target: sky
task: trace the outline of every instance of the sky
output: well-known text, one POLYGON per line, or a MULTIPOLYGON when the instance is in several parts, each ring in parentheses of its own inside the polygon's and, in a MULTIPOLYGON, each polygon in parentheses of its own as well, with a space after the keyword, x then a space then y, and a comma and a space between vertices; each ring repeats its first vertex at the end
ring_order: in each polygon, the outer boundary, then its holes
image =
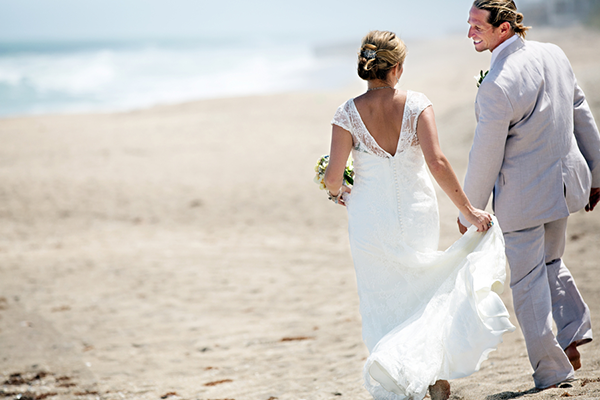
POLYGON ((0 41, 83 40, 160 39, 198 38, 209 37, 215 39, 245 35, 260 37, 288 35, 295 37, 305 37, 315 42, 328 43, 360 37, 371 29, 392 30, 404 38, 429 38, 450 33, 466 33, 467 28, 466 19, 473 0, 381 0, 377 2, 358 0, 193 0, 0 0, 0 41))

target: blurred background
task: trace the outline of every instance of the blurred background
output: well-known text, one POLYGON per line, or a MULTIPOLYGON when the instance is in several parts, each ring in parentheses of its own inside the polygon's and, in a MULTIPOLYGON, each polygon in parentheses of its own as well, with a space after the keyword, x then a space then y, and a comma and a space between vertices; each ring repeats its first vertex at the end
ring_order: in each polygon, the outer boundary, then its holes
MULTIPOLYGON (((225 0, 217 2, 202 0, 88 0, 0 0, 0 117, 35 114, 125 110, 201 99, 319 89, 337 89, 356 79, 353 62, 361 37, 371 29, 396 31, 409 45, 419 40, 449 35, 466 35, 468 11, 472 0, 381 0, 374 5, 363 1, 306 0, 298 1, 256 0, 225 0)), ((516 3, 526 15, 526 23, 535 25, 566 26, 580 24, 600 27, 600 0, 521 0, 516 3)))

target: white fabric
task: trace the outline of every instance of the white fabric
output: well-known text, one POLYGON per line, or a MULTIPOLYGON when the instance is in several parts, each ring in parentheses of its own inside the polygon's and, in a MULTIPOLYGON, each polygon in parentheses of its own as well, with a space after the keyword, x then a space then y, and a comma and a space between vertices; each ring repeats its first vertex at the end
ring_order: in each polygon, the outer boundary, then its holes
POLYGON ((445 252, 438 251, 439 228, 436 196, 416 134, 417 121, 421 112, 432 104, 423 94, 408 91, 401 134, 396 153, 391 155, 384 151, 368 132, 352 100, 340 106, 332 122, 350 132, 353 136, 355 180, 352 192, 346 199, 351 247, 357 278, 364 341, 371 353, 364 367, 365 386, 376 399, 423 399, 428 387, 440 379, 451 379, 466 376, 479 369, 480 364, 499 343, 504 332, 514 330, 505 307, 497 294, 502 291, 505 278, 505 259, 502 234, 497 224, 485 234, 478 233, 472 228, 445 252), (380 381, 395 393, 384 389, 380 381))
POLYGON ((492 55, 490 63, 490 68, 492 68, 498 56, 502 51, 504 49, 514 42, 518 39, 518 35, 513 35, 513 36, 506 40, 498 46, 492 51, 492 55))

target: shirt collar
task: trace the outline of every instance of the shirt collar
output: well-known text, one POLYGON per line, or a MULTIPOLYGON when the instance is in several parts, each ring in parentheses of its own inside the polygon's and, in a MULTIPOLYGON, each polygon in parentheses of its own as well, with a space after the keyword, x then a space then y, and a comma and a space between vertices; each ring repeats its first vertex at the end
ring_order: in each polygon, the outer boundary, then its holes
POLYGON ((493 66, 495 61, 499 55, 502 51, 504 49, 514 42, 518 39, 518 35, 515 34, 510 38, 506 40, 498 46, 492 51, 492 55, 490 65, 490 70, 493 66))

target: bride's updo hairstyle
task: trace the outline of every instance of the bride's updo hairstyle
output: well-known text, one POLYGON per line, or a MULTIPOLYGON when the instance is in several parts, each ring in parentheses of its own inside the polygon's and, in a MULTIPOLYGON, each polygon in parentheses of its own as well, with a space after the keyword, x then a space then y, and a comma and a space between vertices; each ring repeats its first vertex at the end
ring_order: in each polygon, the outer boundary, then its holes
POLYGON ((508 22, 515 33, 524 38, 525 38, 526 34, 530 27, 524 26, 522 23, 524 17, 522 13, 517 12, 517 7, 513 0, 475 0, 473 6, 481 10, 485 10, 490 12, 490 16, 487 22, 493 26, 498 28, 503 22, 508 22))
POLYGON ((406 56, 406 45, 393 32, 385 31, 371 31, 363 38, 361 48, 358 54, 358 74, 360 78, 367 81, 377 79, 386 80, 389 70, 399 63, 402 67, 406 56))

